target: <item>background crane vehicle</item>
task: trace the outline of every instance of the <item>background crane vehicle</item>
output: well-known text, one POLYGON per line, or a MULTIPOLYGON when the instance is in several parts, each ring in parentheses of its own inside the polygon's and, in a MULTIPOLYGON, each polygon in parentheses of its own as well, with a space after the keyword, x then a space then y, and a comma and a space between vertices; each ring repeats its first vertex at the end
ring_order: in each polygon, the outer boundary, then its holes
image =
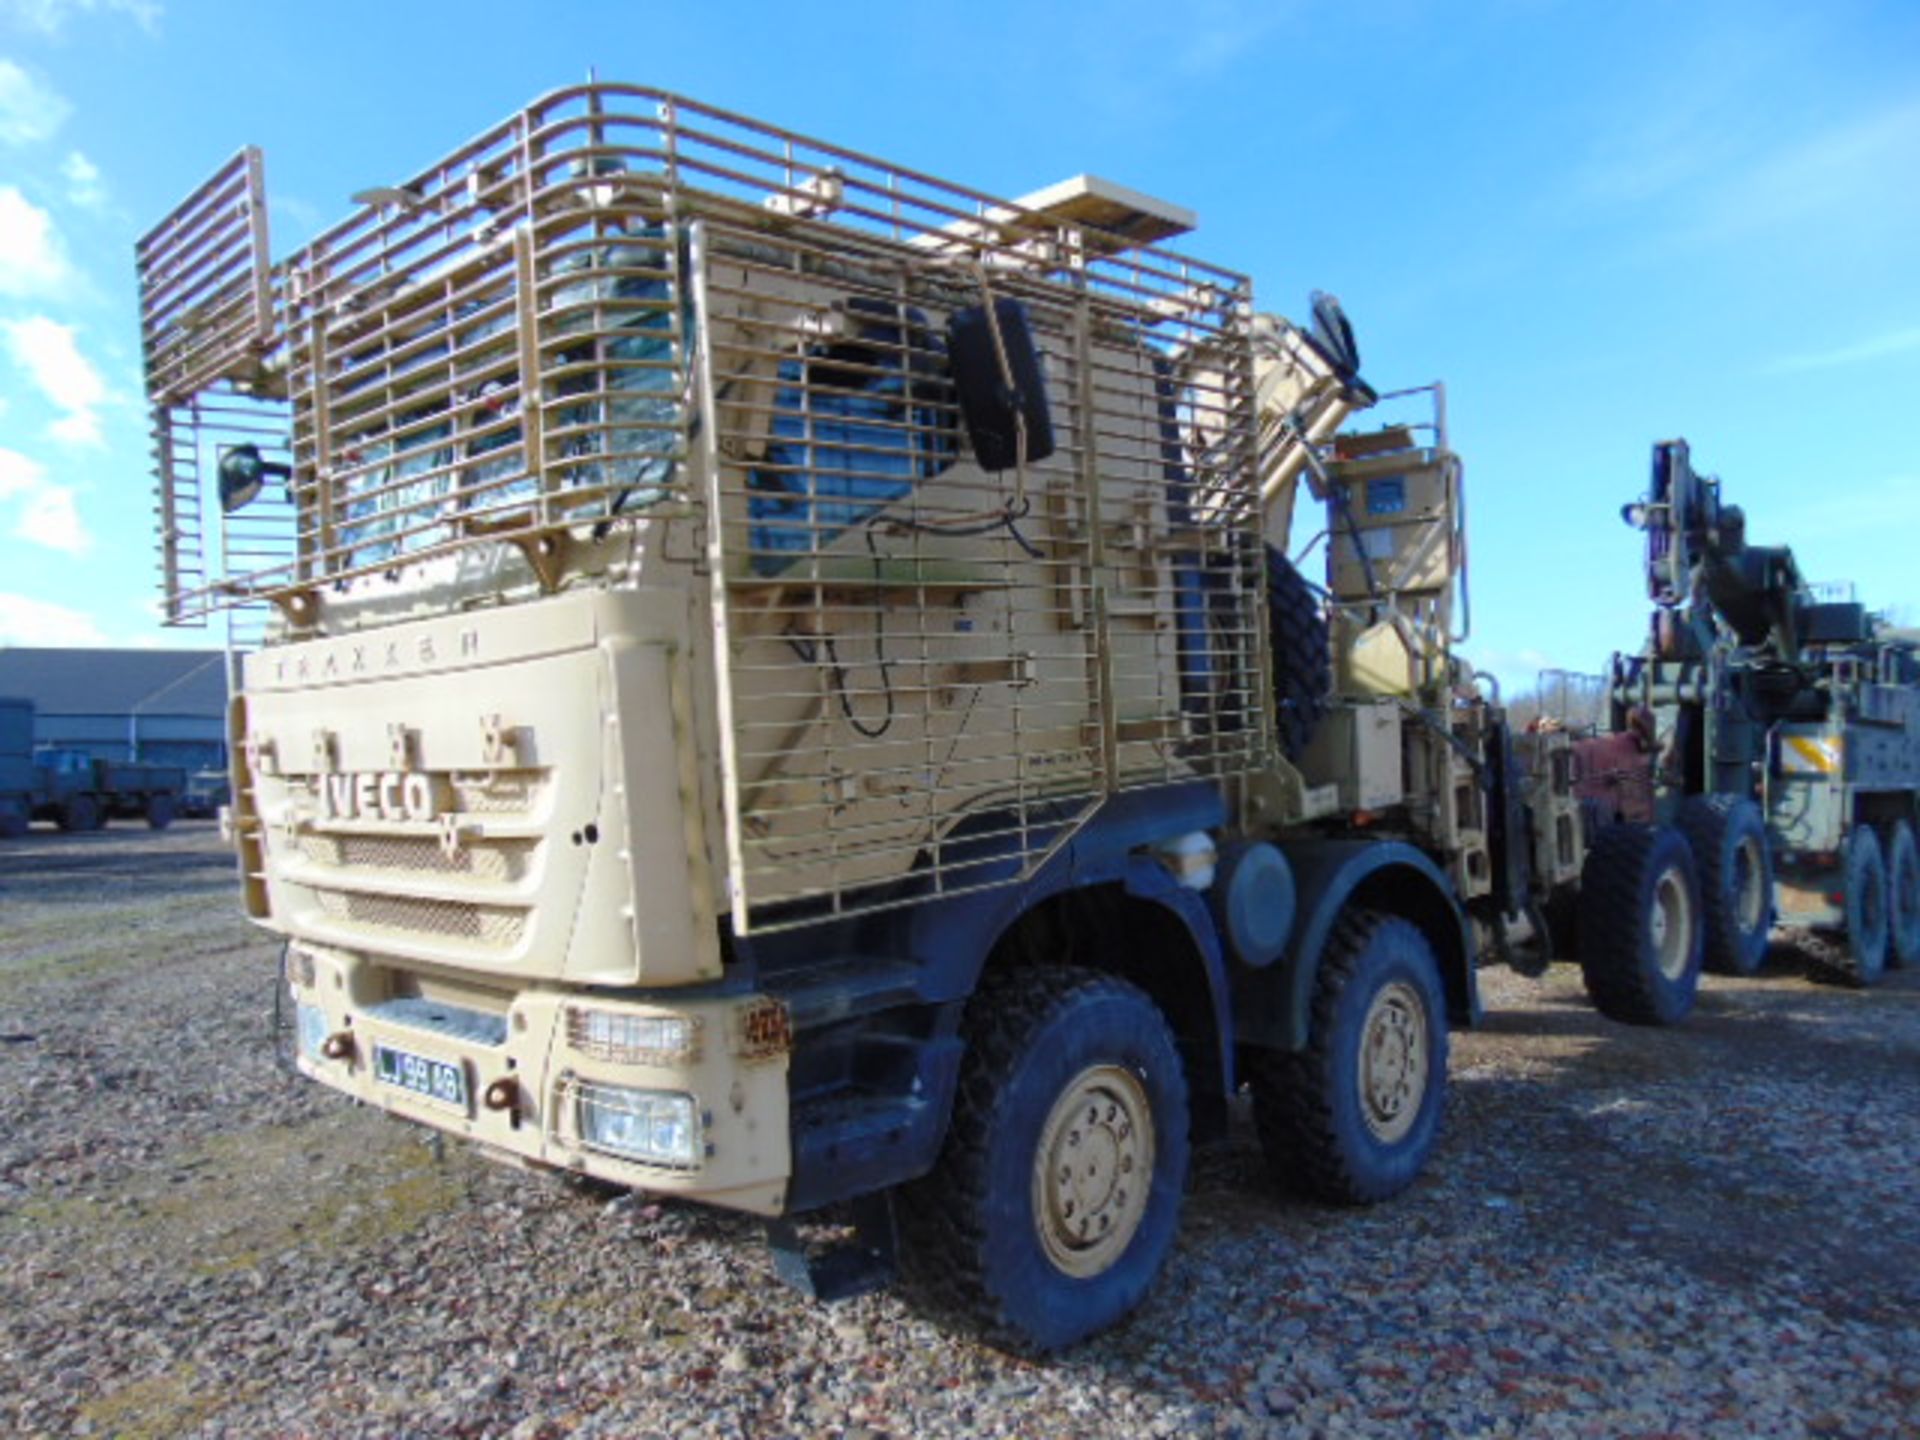
POLYGON ((1107 1326, 1139 1302, 1171 1244, 1192 1140, 1217 1135, 1243 1082, 1279 1179, 1334 1201, 1375 1202, 1411 1184, 1436 1144, 1451 1026, 1474 1022, 1476 956, 1507 951, 1507 925, 1578 885, 1586 859, 1565 735, 1522 765, 1489 689, 1450 649, 1465 619, 1462 477, 1434 389, 1434 418, 1335 440, 1351 413, 1374 403, 1338 305, 1318 298, 1308 327, 1258 313, 1246 278, 1165 247, 1195 223, 1179 208, 1085 176, 1010 203, 674 96, 599 82, 551 94, 390 188, 285 260, 270 259, 260 156, 244 150, 142 240, 137 251, 169 617, 261 627, 232 708, 232 827, 249 915, 283 937, 298 1069, 326 1085, 509 1159, 765 1215, 784 1274, 823 1293, 864 1284, 898 1260, 988 1328, 1046 1349, 1107 1326), (1328 514, 1329 604, 1281 553, 1303 482, 1328 514), (809 1250, 793 1219, 832 1206, 855 1222, 850 1243, 809 1250))
POLYGON ((1641 654, 1614 657, 1609 682, 1612 737, 1582 742, 1582 790, 1604 818, 1665 819, 1685 832, 1700 872, 1709 967, 1739 975, 1759 968, 1773 921, 1838 933, 1843 941, 1818 951, 1815 969, 1852 984, 1871 985, 1887 967, 1920 961, 1920 847, 1916 847, 1916 791, 1920 789, 1920 636, 1888 626, 1851 598, 1834 598, 1804 581, 1790 547, 1750 544, 1742 509, 1723 500, 1720 480, 1696 473, 1684 439, 1655 444, 1649 492, 1623 514, 1645 533, 1648 592, 1656 607, 1641 654))

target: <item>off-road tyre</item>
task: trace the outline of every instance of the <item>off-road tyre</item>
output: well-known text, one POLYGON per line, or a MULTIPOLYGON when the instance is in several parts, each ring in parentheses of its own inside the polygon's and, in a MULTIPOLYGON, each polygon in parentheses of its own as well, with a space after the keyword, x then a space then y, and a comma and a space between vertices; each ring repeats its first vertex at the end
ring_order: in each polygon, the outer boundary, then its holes
POLYGON ((1671 827, 1621 823, 1603 829, 1590 849, 1582 873, 1579 930, 1580 961, 1587 994, 1603 1015, 1626 1023, 1669 1026, 1685 1018, 1696 1000, 1704 951, 1704 928, 1693 856, 1685 838, 1671 827))
POLYGON ((1267 549, 1269 631, 1278 735, 1282 750, 1289 759, 1298 759, 1306 750, 1327 712, 1332 686, 1328 624, 1320 599, 1282 552, 1273 546, 1267 549))
POLYGON ((1575 961, 1579 958, 1578 928, 1579 899, 1577 886, 1563 885, 1549 895, 1541 908, 1547 923, 1553 960, 1575 961))
POLYGON ((1292 1192, 1333 1204, 1358 1205, 1380 1202, 1407 1188, 1424 1169, 1438 1138, 1444 1107, 1448 1042, 1445 1005, 1435 953, 1426 936, 1406 919, 1371 910, 1353 910, 1340 917, 1326 945, 1315 980, 1307 1047, 1298 1051, 1266 1049, 1248 1052, 1244 1068, 1253 1095, 1256 1130, 1275 1183, 1292 1192), (1385 1105, 1365 1063, 1368 1051, 1387 1062, 1404 1061, 1397 1104, 1385 1105))
POLYGON ((25 835, 31 827, 28 813, 23 805, 0 803, 0 839, 13 839, 25 835))
POLYGON ((1757 805, 1746 797, 1722 794, 1687 798, 1676 823, 1692 851, 1701 893, 1701 910, 1705 924, 1704 968, 1715 973, 1739 976, 1753 976, 1765 961, 1773 915, 1773 871, 1765 821, 1757 805))
POLYGON ((176 813, 175 803, 172 796, 164 794, 157 794, 150 797, 145 808, 145 819, 150 829, 158 831, 167 829, 173 821, 176 813))
POLYGON ((1811 978, 1861 989, 1878 982, 1888 965, 1891 934, 1887 860, 1877 833, 1870 824, 1856 824, 1849 833, 1842 852, 1842 880, 1845 933, 1841 944, 1821 947, 1808 966, 1811 978))
POLYGON ((1886 853, 1888 874, 1890 935, 1887 963, 1890 968, 1904 968, 1920 964, 1920 843, 1910 820, 1895 821, 1888 834, 1886 853))
POLYGON ((73 797, 61 805, 57 814, 57 827, 64 832, 82 833, 99 829, 104 818, 98 804, 89 796, 82 795, 73 797))
POLYGON ((912 1293, 996 1343, 1034 1352, 1058 1350, 1118 1322, 1142 1301, 1164 1262, 1177 1226, 1189 1161, 1188 1091, 1178 1051, 1163 1015, 1143 992, 1123 981, 1086 969, 1046 965, 988 977, 968 1004, 964 1023, 967 1039, 947 1141, 933 1171, 901 1192, 898 1206, 902 1275, 912 1293), (1056 1182, 1060 1162, 1095 1154, 1114 1182, 1067 1219, 1059 1202, 1077 1192, 1056 1182), (1103 1250, 1098 1232, 1079 1250, 1069 1227, 1092 1216, 1116 1221, 1117 1249, 1103 1250), (1068 1097, 1082 1094, 1093 1076, 1099 1113, 1078 1130, 1068 1097))

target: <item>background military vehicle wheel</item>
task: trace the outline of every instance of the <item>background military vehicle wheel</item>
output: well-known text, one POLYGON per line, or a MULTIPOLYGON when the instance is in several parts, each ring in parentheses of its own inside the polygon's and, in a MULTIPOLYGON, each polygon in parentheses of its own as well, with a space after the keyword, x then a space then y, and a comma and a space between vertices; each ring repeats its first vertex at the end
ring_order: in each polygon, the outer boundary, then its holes
POLYGON ((1332 689, 1328 627, 1320 599, 1287 558, 1277 549, 1269 546, 1267 556, 1269 617, 1276 711, 1281 748, 1289 758, 1296 759, 1305 751, 1325 714, 1332 689))
POLYGON ((1911 822, 1901 819, 1892 827, 1887 848, 1889 935, 1888 965, 1898 968, 1920 964, 1920 845, 1911 822))
POLYGON ((1844 943, 1823 952, 1811 967, 1814 978, 1860 987, 1876 984, 1887 966, 1890 947, 1890 912, 1887 862, 1877 832, 1868 824, 1857 824, 1849 832, 1842 859, 1845 929, 1844 943))
POLYGON ((1765 823, 1758 806, 1751 800, 1733 794, 1689 797, 1679 814, 1678 827, 1692 850, 1698 880, 1705 931, 1704 968, 1718 973, 1745 976, 1754 974, 1765 960, 1772 917, 1773 873, 1765 823))
POLYGON ((1586 989, 1595 1006, 1607 1017, 1630 1023, 1664 1025, 1678 1022, 1690 1012, 1696 997, 1704 949, 1699 892, 1692 855, 1684 836, 1669 827, 1622 823, 1602 829, 1589 852, 1582 872, 1579 953, 1586 989))
POLYGON ((1309 1044, 1302 1052, 1264 1051, 1248 1056, 1247 1069, 1262 1148, 1277 1181, 1291 1190, 1334 1203, 1361 1204, 1382 1200, 1402 1190, 1420 1173, 1437 1139, 1444 1103, 1448 1040, 1438 967, 1431 945, 1419 929, 1403 918, 1359 910, 1340 920, 1323 956, 1315 985, 1309 1044))
POLYGON ((152 830, 164 830, 171 824, 175 816, 175 803, 170 795, 155 795, 148 802, 145 813, 147 824, 152 830))
POLYGON ((968 1004, 968 1042, 946 1146, 934 1170, 907 1191, 898 1210, 907 1278, 988 1333, 1043 1352, 1068 1345, 1119 1321, 1142 1300, 1164 1261, 1176 1228, 1189 1159, 1187 1086, 1174 1040, 1157 1007, 1136 987, 1093 971, 1046 966, 987 979, 968 1004))
POLYGON ((63 832, 86 832, 100 828, 103 818, 95 801, 87 796, 77 796, 63 803, 57 814, 57 825, 63 832))
POLYGON ((0 803, 0 838, 11 839, 26 834, 30 827, 30 821, 24 809, 10 804, 0 803))

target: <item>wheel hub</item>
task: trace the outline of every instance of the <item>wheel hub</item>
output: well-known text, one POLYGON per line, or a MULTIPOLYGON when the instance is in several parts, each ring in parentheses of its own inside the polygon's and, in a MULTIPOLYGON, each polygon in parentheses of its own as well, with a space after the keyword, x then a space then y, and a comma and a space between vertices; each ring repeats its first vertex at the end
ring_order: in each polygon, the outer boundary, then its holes
POLYGON ((1040 1240, 1052 1264, 1068 1275, 1085 1278, 1102 1273, 1124 1253, 1144 1215, 1154 1167, 1154 1137, 1151 1106, 1143 1085, 1131 1071, 1117 1065, 1089 1066, 1067 1084, 1047 1116, 1034 1158, 1033 1209, 1040 1240))
POLYGON ((1655 885, 1654 900, 1649 917, 1649 936, 1658 969, 1668 980, 1679 980, 1685 973, 1691 951, 1692 919, 1684 876, 1676 869, 1670 868, 1661 873, 1655 885))
POLYGON ((1373 998, 1363 1024, 1358 1064, 1363 1116, 1370 1132, 1378 1139, 1392 1144, 1409 1133, 1419 1114, 1427 1086, 1430 1065, 1426 1005, 1416 988, 1397 980, 1383 987, 1373 998))
POLYGON ((1737 917, 1742 934, 1751 934, 1764 922, 1767 900, 1764 866, 1759 841, 1750 837, 1741 843, 1735 851, 1733 892, 1735 897, 1737 917))

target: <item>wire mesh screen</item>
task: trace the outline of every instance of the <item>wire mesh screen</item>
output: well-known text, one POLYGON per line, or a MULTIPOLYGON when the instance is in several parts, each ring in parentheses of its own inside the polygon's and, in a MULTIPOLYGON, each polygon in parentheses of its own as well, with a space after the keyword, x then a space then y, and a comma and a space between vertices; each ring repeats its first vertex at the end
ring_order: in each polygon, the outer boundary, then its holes
POLYGON ((601 83, 552 94, 368 203, 270 274, 271 337, 226 376, 287 407, 292 435, 278 444, 217 434, 211 410, 149 368, 164 432, 163 500, 183 517, 225 453, 269 474, 264 499, 221 508, 224 566, 169 569, 174 618, 269 597, 314 624, 312 598, 404 580, 418 597, 440 580, 475 595, 468 559, 522 551, 532 568, 492 597, 510 601, 569 584, 683 584, 714 611, 718 733, 734 923, 743 928, 997 884, 1030 872, 1102 798, 1135 785, 1256 769, 1271 757, 1249 287, 1242 277, 1139 242, 1177 229, 1112 189, 1033 210, 657 92, 601 83), (1054 442, 985 469, 962 411, 950 326, 968 312, 998 317, 1006 303, 1032 337, 1054 442), (598 540, 674 521, 705 545, 641 547, 592 569, 598 540), (581 558, 572 570, 533 565, 534 542, 581 558))
POLYGON ((694 246, 703 367, 717 602, 727 640, 728 819, 736 926, 755 928, 1003 883, 1031 873, 1106 795, 1136 785, 1251 769, 1269 753, 1263 702, 1264 573, 1252 487, 1250 382, 1244 365, 1223 361, 1242 296, 1157 293, 1139 274, 1080 266, 985 264, 963 253, 853 249, 831 231, 780 237, 716 220, 701 223, 694 246), (955 315, 1016 301, 1039 351, 1056 447, 1041 460, 983 471, 962 420, 948 335, 955 315))
POLYGON ((1534 703, 1540 718, 1553 722, 1559 728, 1581 734, 1591 734, 1600 728, 1607 714, 1607 684, 1604 676, 1554 669, 1540 672, 1537 679, 1534 703))

